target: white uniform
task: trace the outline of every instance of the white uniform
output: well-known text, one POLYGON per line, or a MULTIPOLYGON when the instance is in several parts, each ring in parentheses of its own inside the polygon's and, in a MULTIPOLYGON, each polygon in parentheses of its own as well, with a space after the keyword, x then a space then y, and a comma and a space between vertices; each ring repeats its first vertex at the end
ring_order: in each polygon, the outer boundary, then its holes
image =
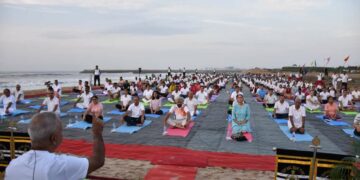
POLYGON ((9 109, 8 109, 10 113, 11 113, 16 110, 16 101, 14 96, 12 95, 11 95, 8 97, 7 97, 4 95, 3 94, 0 98, 0 103, 1 101, 3 105, 3 109, 0 108, 0 115, 4 115, 6 114, 5 112, 7 107, 10 102, 11 104, 11 105, 9 109))
MULTIPOLYGON (((295 108, 295 105, 292 105, 289 109, 289 118, 290 118, 291 115, 293 118, 293 120, 295 128, 299 128, 302 127, 303 123, 302 125, 302 118, 307 116, 306 115, 305 109, 302 105, 298 110, 295 108)), ((288 127, 289 129, 293 127, 292 126, 290 119, 289 120, 288 123, 288 127)))

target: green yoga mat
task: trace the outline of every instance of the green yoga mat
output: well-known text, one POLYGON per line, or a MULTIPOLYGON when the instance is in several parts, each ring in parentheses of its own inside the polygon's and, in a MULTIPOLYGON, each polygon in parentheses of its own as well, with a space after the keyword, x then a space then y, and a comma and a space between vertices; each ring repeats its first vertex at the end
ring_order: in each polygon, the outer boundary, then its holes
POLYGON ((322 111, 318 109, 316 110, 312 110, 306 109, 307 112, 312 113, 322 113, 322 111))
POLYGON ((198 104, 197 109, 207 109, 208 105, 206 104, 204 105, 199 105, 198 104))
POLYGON ((233 106, 228 106, 228 110, 233 110, 233 106))
POLYGON ((358 114, 360 112, 352 111, 341 111, 343 114, 348 115, 354 115, 354 116, 358 114))
POLYGON ((265 110, 269 112, 273 112, 274 110, 274 108, 265 108, 265 110))
POLYGON ((176 104, 168 102, 163 105, 165 107, 171 107, 176 104))
POLYGON ((118 100, 109 100, 109 99, 101 102, 104 104, 113 104, 118 103, 118 100))

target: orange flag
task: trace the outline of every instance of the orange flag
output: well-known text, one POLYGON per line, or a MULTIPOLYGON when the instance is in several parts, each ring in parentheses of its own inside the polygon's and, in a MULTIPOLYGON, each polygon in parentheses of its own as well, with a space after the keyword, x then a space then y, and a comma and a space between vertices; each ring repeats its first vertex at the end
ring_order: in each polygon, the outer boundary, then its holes
POLYGON ((348 56, 343 60, 346 62, 349 60, 350 56, 348 56))

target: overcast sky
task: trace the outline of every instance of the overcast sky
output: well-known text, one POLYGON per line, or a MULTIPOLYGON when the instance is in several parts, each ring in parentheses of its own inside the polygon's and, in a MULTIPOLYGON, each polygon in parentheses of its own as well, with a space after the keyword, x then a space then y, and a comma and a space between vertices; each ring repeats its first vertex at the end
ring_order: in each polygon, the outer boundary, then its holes
POLYGON ((232 66, 239 68, 267 67, 278 67, 295 64, 308 64, 317 59, 317 65, 324 65, 327 57, 331 58, 329 66, 343 65, 343 58, 350 54, 349 65, 360 65, 360 0, 354 0, 213 0, 52 0, 0 0, 0 71, 79 70, 90 68, 97 64, 103 69, 131 69, 140 67, 147 69, 167 68, 169 66, 176 68, 184 67, 189 68, 221 67, 232 66))

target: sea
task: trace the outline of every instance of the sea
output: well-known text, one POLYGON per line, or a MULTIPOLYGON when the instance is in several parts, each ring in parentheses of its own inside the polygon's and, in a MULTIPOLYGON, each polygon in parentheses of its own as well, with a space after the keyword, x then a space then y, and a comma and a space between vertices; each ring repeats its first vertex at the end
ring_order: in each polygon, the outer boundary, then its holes
MULTIPOLYGON (((87 81, 93 82, 93 74, 82 73, 78 72, 64 71, 60 71, 56 72, 52 71, 53 72, 0 72, 0 85, 1 93, 4 88, 9 88, 10 90, 14 90, 16 85, 20 84, 23 90, 30 90, 43 89, 47 87, 43 84, 48 81, 54 82, 54 80, 58 80, 62 87, 70 87, 77 86, 78 80, 87 81)), ((105 81, 105 78, 109 78, 114 82, 118 82, 121 76, 126 80, 135 80, 135 77, 139 76, 138 74, 128 73, 101 73, 101 81, 102 85, 105 81)), ((140 78, 141 77, 143 78, 147 75, 152 75, 150 74, 141 74, 140 78)))

